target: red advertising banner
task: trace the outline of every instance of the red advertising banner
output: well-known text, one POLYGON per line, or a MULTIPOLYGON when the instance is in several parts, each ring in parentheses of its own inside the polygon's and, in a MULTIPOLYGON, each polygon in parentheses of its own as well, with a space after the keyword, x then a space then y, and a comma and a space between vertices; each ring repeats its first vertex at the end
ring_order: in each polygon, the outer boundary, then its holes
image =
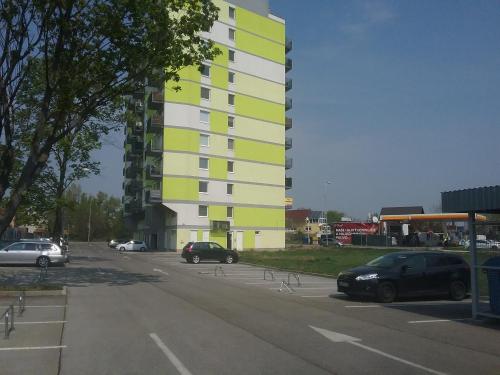
POLYGON ((351 222, 340 222, 338 223, 334 223, 332 227, 334 231, 336 239, 340 241, 345 244, 352 244, 352 234, 357 234, 372 235, 377 233, 380 225, 373 223, 351 222))

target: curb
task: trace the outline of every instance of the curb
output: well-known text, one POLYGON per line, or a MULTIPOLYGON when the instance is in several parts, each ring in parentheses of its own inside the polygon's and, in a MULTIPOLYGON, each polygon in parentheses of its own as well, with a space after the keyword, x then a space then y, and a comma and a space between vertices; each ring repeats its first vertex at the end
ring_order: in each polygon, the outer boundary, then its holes
MULTIPOLYGON (((25 290, 26 296, 34 297, 43 296, 64 296, 68 293, 67 292, 65 285, 61 290, 25 290)), ((18 296, 21 291, 21 290, 17 291, 0 291, 0 297, 7 297, 18 296)))

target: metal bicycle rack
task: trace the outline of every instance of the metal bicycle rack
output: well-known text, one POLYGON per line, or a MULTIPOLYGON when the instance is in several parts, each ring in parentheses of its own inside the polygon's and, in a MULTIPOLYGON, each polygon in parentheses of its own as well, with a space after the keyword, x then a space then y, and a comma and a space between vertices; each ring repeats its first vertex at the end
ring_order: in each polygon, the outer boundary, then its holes
POLYGON ((283 280, 282 281, 280 287, 278 290, 280 292, 281 292, 286 289, 289 293, 293 293, 294 291, 294 290, 287 281, 283 280))
POLYGON ((18 316, 21 316, 23 313, 25 309, 25 303, 26 295, 25 291, 22 291, 18 297, 18 316))
POLYGON ((38 281, 41 281, 47 278, 48 264, 42 267, 41 267, 39 276, 38 281))
POLYGON ((4 317, 4 339, 8 339, 11 331, 14 330, 14 306, 12 303, 5 311, 2 316, 4 317))
POLYGON ((270 269, 264 269, 264 280, 268 280, 266 279, 266 275, 268 272, 271 276, 271 280, 274 281, 275 279, 274 271, 270 269))
POLYGON ((297 283, 297 287, 301 287, 302 285, 300 279, 300 275, 296 273, 288 273, 288 280, 287 284, 290 285, 290 277, 291 275, 296 279, 297 283))
POLYGON ((224 270, 222 266, 219 265, 215 267, 214 272, 214 276, 218 276, 218 272, 219 273, 223 276, 225 277, 226 275, 224 270))

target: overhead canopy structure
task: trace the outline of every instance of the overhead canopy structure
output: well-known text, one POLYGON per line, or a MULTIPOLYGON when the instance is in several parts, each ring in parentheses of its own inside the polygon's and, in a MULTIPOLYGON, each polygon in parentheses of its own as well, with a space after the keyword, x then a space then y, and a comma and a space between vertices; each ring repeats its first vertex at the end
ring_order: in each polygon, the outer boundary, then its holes
MULTIPOLYGON (((443 212, 462 212, 468 214, 470 244, 469 249, 471 253, 471 283, 472 305, 472 311, 473 319, 482 316, 500 318, 500 315, 486 312, 480 311, 479 306, 478 271, 484 268, 477 265, 476 228, 477 225, 500 225, 500 222, 488 221, 478 222, 476 213, 500 213, 500 185, 445 192, 441 193, 443 212)), ((488 267, 488 269, 496 269, 500 271, 500 267, 488 267)))
MULTIPOLYGON (((435 214, 423 214, 401 215, 384 215, 380 216, 380 221, 395 221, 399 222, 418 221, 468 221, 468 213, 437 213, 435 214)), ((476 221, 486 221, 486 217, 483 215, 476 214, 476 221)))

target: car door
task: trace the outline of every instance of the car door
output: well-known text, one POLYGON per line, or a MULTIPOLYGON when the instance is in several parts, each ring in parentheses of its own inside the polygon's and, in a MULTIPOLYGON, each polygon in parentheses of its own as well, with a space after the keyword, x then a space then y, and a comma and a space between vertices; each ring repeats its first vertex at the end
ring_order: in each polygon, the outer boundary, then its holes
POLYGON ((408 259, 403 262, 401 266, 401 272, 398 287, 398 291, 400 295, 414 296, 424 294, 428 288, 426 277, 426 266, 424 254, 417 254, 408 257, 408 259))
POLYGON ((226 255, 226 251, 223 247, 216 243, 211 242, 209 245, 210 247, 210 251, 212 259, 223 260, 225 259, 226 255))
POLYGON ((208 242, 201 242, 194 244, 196 245, 195 247, 196 253, 200 258, 201 259, 211 259, 211 256, 209 244, 208 242))
POLYGON ((20 263, 35 264, 38 258, 41 253, 41 245, 40 245, 36 243, 30 243, 28 242, 24 244, 24 249, 20 254, 20 263))
POLYGON ((426 262, 426 276, 427 292, 430 294, 441 294, 447 292, 449 287, 450 269, 447 263, 445 255, 437 254, 425 254, 426 262))

